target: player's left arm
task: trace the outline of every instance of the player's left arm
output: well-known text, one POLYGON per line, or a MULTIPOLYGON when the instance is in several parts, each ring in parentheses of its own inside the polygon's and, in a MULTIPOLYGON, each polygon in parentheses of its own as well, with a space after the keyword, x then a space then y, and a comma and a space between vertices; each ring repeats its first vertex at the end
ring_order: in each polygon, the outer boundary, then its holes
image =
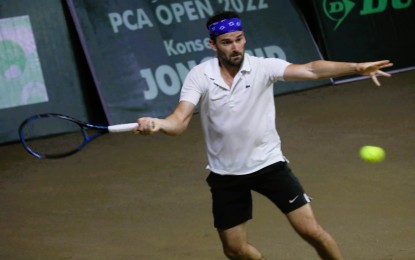
POLYGON ((355 74, 372 77, 373 80, 376 85, 380 86, 380 84, 376 77, 381 76, 390 77, 391 75, 381 70, 382 69, 387 68, 393 66, 393 65, 389 60, 385 60, 372 62, 354 63, 344 62, 339 62, 320 60, 315 61, 304 64, 290 64, 286 69, 284 73, 284 79, 288 81, 293 80, 317 80, 321 79, 332 78, 355 74))

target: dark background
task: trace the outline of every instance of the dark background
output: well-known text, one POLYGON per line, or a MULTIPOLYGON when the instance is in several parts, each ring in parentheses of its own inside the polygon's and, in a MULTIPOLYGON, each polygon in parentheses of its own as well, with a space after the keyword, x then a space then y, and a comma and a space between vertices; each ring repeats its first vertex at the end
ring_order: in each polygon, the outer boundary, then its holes
MULTIPOLYGON (((0 5, 0 19, 24 15, 29 15, 30 17, 49 97, 49 102, 0 110, 0 144, 18 141, 17 131, 18 125, 26 118, 34 114, 51 112, 67 114, 76 118, 96 124, 108 124, 109 114, 107 102, 104 95, 98 91, 101 84, 106 84, 93 76, 94 68, 87 61, 87 53, 80 40, 79 29, 75 27, 75 21, 69 10, 67 1, 57 1, 1 0, 0 5)), ((322 10, 325 1, 307 1, 293 0, 288 2, 283 0, 280 5, 285 8, 294 8, 296 14, 288 19, 295 19, 309 29, 310 40, 304 41, 300 39, 295 42, 294 32, 286 31, 288 37, 292 34, 290 41, 300 45, 293 47, 300 53, 305 50, 302 46, 315 49, 316 54, 313 58, 322 58, 330 60, 357 62, 384 59, 390 59, 395 64, 391 71, 392 73, 414 69, 415 63, 415 40, 413 16, 415 5, 401 10, 392 9, 390 0, 385 11, 381 13, 359 17, 359 11, 363 1, 355 1, 356 7, 335 32, 333 28, 335 23, 327 18, 322 10)), ((327 81, 315 82, 310 85, 303 83, 292 86, 281 84, 278 95, 292 93, 310 88, 342 83, 346 81, 361 79, 357 77, 348 77, 327 81)), ((138 116, 163 102, 157 99, 154 104, 144 102, 143 106, 136 109, 126 108, 125 113, 138 116)), ((285 26, 277 23, 287 18, 276 16, 274 21, 269 22, 271 30, 285 26)), ((305 56, 301 59, 290 60, 294 62, 306 62, 309 58, 305 56)), ((174 97, 167 101, 173 104, 178 99, 174 97)), ((248 13, 244 19, 250 19, 248 13)))

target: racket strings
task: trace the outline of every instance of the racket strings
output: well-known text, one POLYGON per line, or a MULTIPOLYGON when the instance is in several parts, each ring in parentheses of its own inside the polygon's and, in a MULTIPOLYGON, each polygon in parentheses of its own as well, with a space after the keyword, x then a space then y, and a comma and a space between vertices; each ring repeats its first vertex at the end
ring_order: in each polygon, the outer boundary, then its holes
POLYGON ((47 158, 60 157, 75 152, 84 145, 85 145, 86 139, 85 133, 81 126, 74 122, 57 117, 44 117, 28 121, 21 129, 21 134, 24 141, 23 143, 25 147, 29 152, 34 153, 35 156, 42 158, 47 158))

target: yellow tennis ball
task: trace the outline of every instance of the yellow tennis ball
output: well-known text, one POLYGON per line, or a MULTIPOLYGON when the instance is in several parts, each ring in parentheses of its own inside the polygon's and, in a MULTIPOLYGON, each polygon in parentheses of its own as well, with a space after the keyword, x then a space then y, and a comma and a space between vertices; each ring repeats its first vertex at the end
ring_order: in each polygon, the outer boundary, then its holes
POLYGON ((385 158, 385 152, 383 148, 374 146, 362 146, 360 150, 360 156, 363 160, 368 162, 375 163, 382 162, 385 158))

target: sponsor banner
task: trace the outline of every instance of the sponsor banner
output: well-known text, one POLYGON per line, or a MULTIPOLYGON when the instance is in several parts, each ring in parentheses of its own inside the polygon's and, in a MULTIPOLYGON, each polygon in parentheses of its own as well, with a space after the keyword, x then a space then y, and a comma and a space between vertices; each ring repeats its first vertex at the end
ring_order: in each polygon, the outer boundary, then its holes
POLYGON ((415 0, 319 0, 313 1, 320 30, 320 39, 323 44, 324 53, 327 59, 343 61, 367 61, 383 59, 391 59, 395 65, 393 69, 403 69, 415 66, 415 0))
MULTIPOLYGON (((126 0, 67 0, 72 16, 77 27, 108 119, 111 124, 135 121, 138 116, 165 116, 171 113, 177 104, 182 83, 189 70, 199 63, 216 54, 210 49, 208 35, 205 25, 207 18, 220 10, 235 10, 242 16, 247 42, 247 51, 257 56, 282 58, 294 63, 303 63, 320 58, 318 52, 302 20, 289 1, 253 0, 200 0, 178 1, 156 0, 148 1, 126 0)), ((283 93, 328 84, 330 80, 316 82, 288 83, 276 84, 275 93, 283 93)))
POLYGON ((12 18, 0 19, 0 52, 1 56, 0 63, 0 109, 32 104, 40 103, 48 101, 48 97, 41 68, 30 20, 28 16, 21 16, 12 18))
POLYGON ((81 59, 74 55, 74 44, 76 38, 71 39, 71 32, 66 23, 65 13, 61 1, 39 0, 3 0, 0 5, 0 143, 13 142, 19 140, 18 133, 18 127, 24 119, 34 114, 52 112, 66 114, 87 121, 91 121, 85 103, 85 95, 89 96, 88 105, 89 107, 93 95, 87 92, 96 91, 92 83, 81 86, 80 74, 86 75, 76 63, 81 59))

